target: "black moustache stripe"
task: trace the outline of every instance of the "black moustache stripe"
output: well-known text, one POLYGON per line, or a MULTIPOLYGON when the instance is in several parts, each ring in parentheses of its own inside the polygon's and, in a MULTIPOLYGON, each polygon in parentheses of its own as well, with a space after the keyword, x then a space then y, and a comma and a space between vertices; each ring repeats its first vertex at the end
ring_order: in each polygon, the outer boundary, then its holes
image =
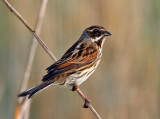
POLYGON ((95 42, 101 49, 103 39, 104 37, 101 38, 101 39, 95 42))

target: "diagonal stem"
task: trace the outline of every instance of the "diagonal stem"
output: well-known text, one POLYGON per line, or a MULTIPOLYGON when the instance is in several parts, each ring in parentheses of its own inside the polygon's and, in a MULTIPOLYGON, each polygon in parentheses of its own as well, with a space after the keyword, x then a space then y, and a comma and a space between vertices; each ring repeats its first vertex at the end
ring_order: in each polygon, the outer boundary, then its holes
POLYGON ((87 99, 86 98, 86 97, 80 89, 81 88, 77 88, 76 90, 83 100, 87 99))
POLYGON ((77 92, 85 102, 84 107, 86 104, 87 103, 87 106, 89 106, 89 108, 93 113, 96 117, 98 119, 102 119, 100 116, 91 104, 92 103, 90 103, 86 102, 86 98, 87 99, 86 97, 80 89, 81 88, 77 88, 76 90, 77 92))
POLYGON ((14 8, 9 4, 7 0, 2 0, 3 3, 8 7, 10 11, 14 13, 18 18, 29 30, 30 31, 31 31, 34 36, 40 44, 51 58, 55 61, 57 61, 56 57, 55 57, 49 49, 37 34, 35 31, 28 23, 14 8))

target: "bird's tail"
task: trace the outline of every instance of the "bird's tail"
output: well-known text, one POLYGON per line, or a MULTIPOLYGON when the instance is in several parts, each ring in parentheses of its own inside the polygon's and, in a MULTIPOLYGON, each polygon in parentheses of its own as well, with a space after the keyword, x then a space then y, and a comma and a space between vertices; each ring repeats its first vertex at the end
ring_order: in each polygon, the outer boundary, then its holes
POLYGON ((46 88, 51 85, 52 85, 53 82, 44 82, 42 83, 27 90, 19 94, 18 93, 18 97, 23 97, 29 95, 28 98, 32 98, 34 95, 40 91, 44 90, 46 88))

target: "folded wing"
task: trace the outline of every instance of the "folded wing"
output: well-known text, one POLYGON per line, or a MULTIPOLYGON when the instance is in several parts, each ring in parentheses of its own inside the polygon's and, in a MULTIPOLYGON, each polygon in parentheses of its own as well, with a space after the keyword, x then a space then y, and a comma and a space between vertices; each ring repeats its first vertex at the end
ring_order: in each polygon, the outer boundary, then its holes
POLYGON ((76 49, 73 51, 68 52, 68 56, 66 51, 65 55, 62 58, 56 62, 46 69, 47 70, 47 74, 44 76, 42 80, 43 82, 54 79, 54 77, 60 74, 70 72, 74 72, 79 68, 85 65, 86 65, 93 63, 97 58, 97 54, 98 55, 95 49, 88 48, 88 50, 86 50, 87 48, 85 49, 76 49))

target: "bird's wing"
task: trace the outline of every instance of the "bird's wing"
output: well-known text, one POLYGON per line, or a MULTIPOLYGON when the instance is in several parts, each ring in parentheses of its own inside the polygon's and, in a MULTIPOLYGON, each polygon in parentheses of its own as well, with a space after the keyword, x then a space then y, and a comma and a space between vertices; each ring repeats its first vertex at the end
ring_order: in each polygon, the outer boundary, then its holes
POLYGON ((54 77, 60 74, 71 71, 71 70, 73 71, 77 71, 75 70, 85 65, 91 64, 92 63, 97 59, 98 53, 97 54, 96 49, 92 48, 86 48, 84 49, 80 48, 78 49, 74 49, 72 52, 70 49, 66 52, 62 58, 53 64, 49 67, 47 69, 47 74, 43 77, 42 81, 45 82, 45 81, 53 79, 54 77))

